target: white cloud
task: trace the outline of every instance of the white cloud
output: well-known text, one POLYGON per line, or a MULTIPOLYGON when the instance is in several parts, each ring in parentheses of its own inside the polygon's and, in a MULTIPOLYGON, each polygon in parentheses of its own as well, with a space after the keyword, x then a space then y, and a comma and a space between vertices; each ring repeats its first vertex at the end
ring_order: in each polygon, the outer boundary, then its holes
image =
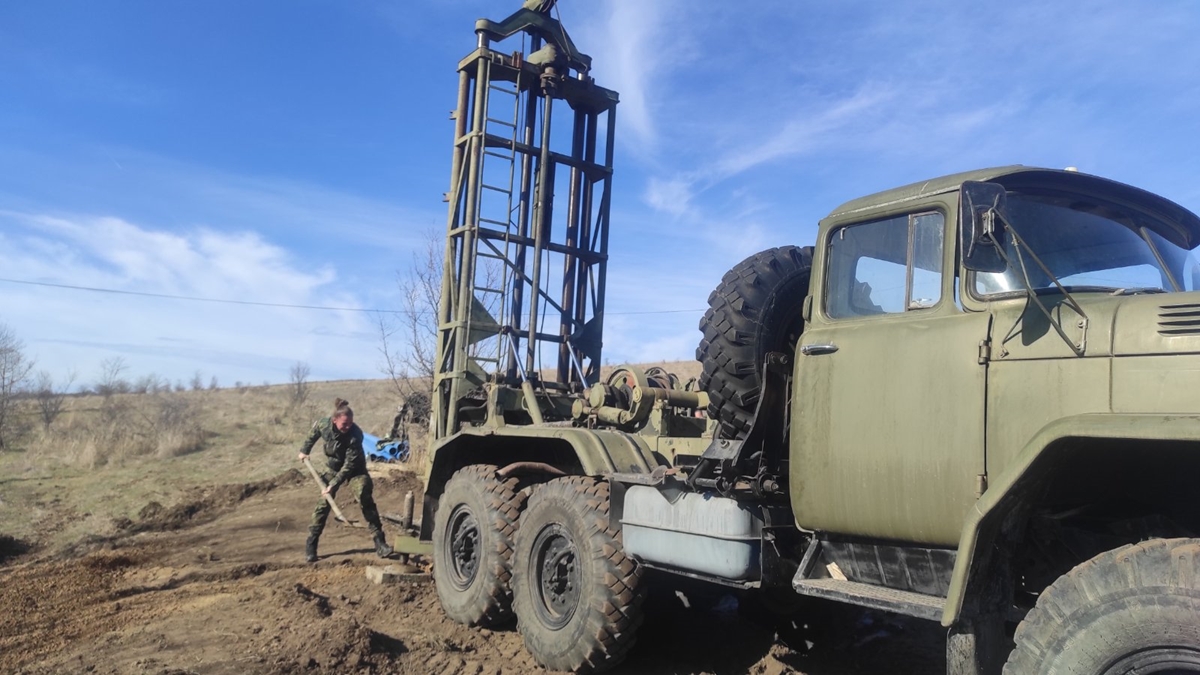
MULTIPOLYGON (((366 314, 196 302, 5 283, 0 300, 0 318, 20 334, 43 367, 58 375, 77 369, 87 378, 101 360, 122 353, 136 373, 155 372, 170 379, 186 379, 197 369, 224 381, 283 381, 289 365, 298 360, 312 362, 314 377, 335 378, 376 376, 372 361, 361 357, 374 351, 370 319, 366 314)), ((338 287, 338 274, 328 265, 309 272, 290 252, 252 232, 223 233, 203 228, 168 232, 110 217, 60 216, 0 212, 0 266, 9 278, 123 291, 259 302, 348 307, 360 305, 354 295, 338 287)))
POLYGON ((593 57, 594 67, 593 75, 601 85, 618 91, 621 99, 617 109, 617 122, 623 148, 643 157, 653 155, 660 147, 660 131, 664 102, 671 96, 670 77, 688 64, 696 54, 690 43, 687 4, 674 0, 657 0, 653 2, 640 2, 636 0, 615 0, 585 8, 579 17, 571 16, 572 8, 565 8, 564 24, 581 50, 593 57))
POLYGON ((679 216, 689 212, 689 205, 692 198, 692 181, 684 177, 681 176, 669 179, 662 179, 655 177, 649 177, 643 201, 656 210, 679 216))
POLYGON ((829 136, 852 126, 861 126, 867 121, 877 119, 883 110, 900 108, 903 104, 893 89, 868 83, 847 97, 819 103, 795 114, 766 138, 749 143, 748 147, 738 148, 715 160, 707 177, 710 182, 717 182, 764 164, 811 151, 828 143, 829 136))
POLYGON ((655 123, 650 100, 654 84, 653 78, 663 60, 656 50, 654 42, 661 17, 661 8, 656 11, 651 3, 615 2, 610 5, 610 13, 606 22, 606 36, 603 62, 612 75, 613 84, 621 93, 620 120, 636 137, 638 143, 652 143, 656 140, 655 123))
POLYGON ((15 242, 19 249, 56 247, 73 262, 65 267, 60 262, 30 258, 8 262, 5 269, 20 269, 22 262, 30 267, 28 272, 64 283, 79 282, 84 276, 127 290, 154 289, 153 292, 197 295, 241 299, 249 293, 255 301, 300 303, 309 300, 314 290, 335 280, 336 275, 327 263, 315 273, 299 271, 291 254, 251 231, 224 233, 202 228, 181 233, 147 229, 115 217, 55 217, 0 211, 0 217, 16 224, 27 235, 15 242))

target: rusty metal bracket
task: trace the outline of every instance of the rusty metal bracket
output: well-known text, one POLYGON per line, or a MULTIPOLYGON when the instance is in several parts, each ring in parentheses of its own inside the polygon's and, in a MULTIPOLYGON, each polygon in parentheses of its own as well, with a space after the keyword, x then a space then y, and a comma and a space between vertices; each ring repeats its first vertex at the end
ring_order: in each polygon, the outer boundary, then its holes
POLYGON ((697 487, 715 489, 724 494, 733 491, 738 475, 755 476, 754 484, 761 490, 769 478, 771 460, 785 450, 788 393, 790 385, 790 359, 784 353, 770 352, 764 360, 761 391, 753 422, 744 440, 715 439, 702 454, 699 462, 687 481, 693 489, 697 487), (745 470, 741 465, 746 460, 756 461, 755 469, 745 470))

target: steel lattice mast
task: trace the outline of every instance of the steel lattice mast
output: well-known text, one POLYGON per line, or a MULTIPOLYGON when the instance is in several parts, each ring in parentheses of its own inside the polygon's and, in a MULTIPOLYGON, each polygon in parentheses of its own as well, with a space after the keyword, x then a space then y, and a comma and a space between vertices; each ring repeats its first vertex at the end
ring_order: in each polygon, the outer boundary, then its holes
POLYGON ((503 424, 505 419, 538 423, 570 415, 560 399, 596 381, 600 368, 617 93, 596 85, 589 75, 592 60, 578 51, 559 22, 548 16, 553 2, 527 0, 525 7, 499 23, 483 19, 476 22, 477 48, 460 62, 450 189, 434 383, 433 422, 435 440, 454 434, 470 414, 473 421, 503 424), (493 45, 520 36, 528 51, 499 52, 493 45), (566 211, 554 208, 555 194, 567 194, 566 211))

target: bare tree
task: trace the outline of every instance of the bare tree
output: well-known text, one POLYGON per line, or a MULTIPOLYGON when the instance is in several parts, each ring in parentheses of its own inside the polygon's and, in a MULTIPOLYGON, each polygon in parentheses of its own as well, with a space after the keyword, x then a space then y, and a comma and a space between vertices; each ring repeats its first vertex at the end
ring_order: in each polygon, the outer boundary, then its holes
POLYGON ((406 275, 401 275, 398 280, 398 286, 401 296, 400 326, 396 329, 408 350, 400 352, 397 359, 401 371, 407 379, 414 377, 431 382, 436 369, 436 355, 438 324, 438 312, 442 278, 443 254, 440 237, 432 231, 426 233, 424 249, 413 256, 413 264, 406 275))
MULTIPOLYGON (((437 231, 429 230, 424 235, 425 247, 414 254, 411 267, 397 274, 397 283, 402 305, 394 318, 382 313, 377 315, 381 372, 388 376, 396 393, 405 398, 417 392, 428 394, 437 368, 438 313, 443 269, 443 238, 437 231)), ((478 273, 482 275, 482 286, 497 288, 502 284, 502 263, 490 261, 482 262, 478 273)), ((488 294, 482 305, 494 318, 500 310, 500 295, 488 294)))
POLYGON ((190 384, 192 391, 198 391, 203 389, 204 385, 201 373, 198 369, 194 374, 190 384))
POLYGON ((135 380, 132 385, 132 392, 137 394, 156 393, 160 386, 159 378, 156 374, 152 373, 140 377, 135 380))
POLYGON ((218 379, 214 374, 210 380, 208 387, 209 390, 216 390, 219 388, 218 379))
POLYGON ((396 336, 400 329, 397 325, 395 320, 381 312, 377 316, 377 325, 379 340, 379 345, 378 349, 382 358, 379 369, 388 379, 394 392, 402 398, 409 396, 414 388, 413 381, 406 367, 404 355, 397 350, 399 340, 396 336))
POLYGON ((65 398, 76 378, 76 374, 72 371, 62 385, 56 386, 52 375, 46 371, 40 371, 37 376, 34 391, 34 395, 45 431, 49 432, 51 426, 61 413, 65 402, 65 398))
POLYGON ((95 392, 107 399, 117 393, 126 393, 131 389, 128 381, 123 378, 123 373, 128 369, 128 365, 123 358, 118 356, 105 359, 101 364, 101 374, 100 379, 94 387, 95 392))
POLYGON ((6 324, 0 323, 0 449, 4 449, 8 440, 16 432, 13 415, 19 395, 27 384, 34 362, 24 355, 24 345, 9 328, 6 324))
POLYGON ((293 407, 298 407, 302 405, 306 402, 309 395, 309 386, 308 379, 311 373, 309 365, 303 361, 298 361, 291 367, 289 372, 290 394, 290 402, 293 407))

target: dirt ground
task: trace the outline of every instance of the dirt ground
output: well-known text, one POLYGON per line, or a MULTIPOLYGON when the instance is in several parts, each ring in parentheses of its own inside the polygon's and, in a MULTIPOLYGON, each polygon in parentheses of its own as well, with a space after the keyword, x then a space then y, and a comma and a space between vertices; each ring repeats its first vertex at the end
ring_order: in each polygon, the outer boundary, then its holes
MULTIPOLYGON (((321 542, 321 560, 315 566, 302 563, 303 540, 316 492, 303 475, 294 470, 262 482, 193 489, 174 505, 150 502, 133 518, 117 523, 117 533, 89 537, 49 554, 0 532, 0 673, 332 673, 343 672, 479 674, 525 673, 539 670, 513 627, 492 631, 471 629, 454 624, 442 615, 432 582, 377 586, 365 578, 364 567, 377 564, 366 532, 330 523, 321 542)), ((617 673, 730 673, 832 675, 869 674, 912 675, 944 672, 944 634, 936 625, 867 612, 825 607, 822 632, 809 643, 793 637, 788 645, 778 639, 777 625, 729 595, 684 603, 674 591, 662 590, 651 596, 637 646, 617 673)), ((405 492, 420 485, 411 474, 393 472, 376 478, 376 498, 383 513, 399 513, 405 492)), ((349 518, 362 517, 346 495, 342 497, 349 518)))

